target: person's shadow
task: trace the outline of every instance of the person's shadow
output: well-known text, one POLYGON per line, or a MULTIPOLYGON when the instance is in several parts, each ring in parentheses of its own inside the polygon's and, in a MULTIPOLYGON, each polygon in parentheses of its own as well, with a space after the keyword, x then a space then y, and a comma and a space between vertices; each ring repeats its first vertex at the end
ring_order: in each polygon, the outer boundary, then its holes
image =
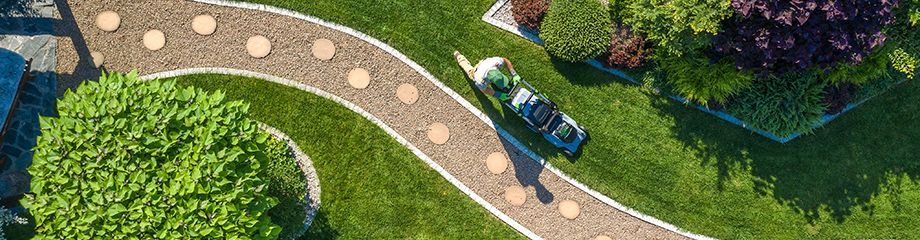
MULTIPOLYGON (((502 136, 499 131, 496 131, 502 144, 515 171, 515 176, 520 184, 525 187, 529 186, 533 186, 536 192, 536 197, 541 203, 546 204, 553 202, 555 196, 540 182, 539 177, 544 169, 542 164, 521 151, 510 141, 509 138, 514 139, 510 132, 506 130, 509 136, 502 136)), ((487 114, 492 120, 493 124, 496 129, 503 129, 498 122, 504 122, 514 124, 525 124, 522 120, 518 119, 515 112, 500 104, 498 108, 496 108, 492 99, 480 91, 471 80, 467 79, 467 82, 473 91, 477 99, 483 105, 483 112, 487 114)))

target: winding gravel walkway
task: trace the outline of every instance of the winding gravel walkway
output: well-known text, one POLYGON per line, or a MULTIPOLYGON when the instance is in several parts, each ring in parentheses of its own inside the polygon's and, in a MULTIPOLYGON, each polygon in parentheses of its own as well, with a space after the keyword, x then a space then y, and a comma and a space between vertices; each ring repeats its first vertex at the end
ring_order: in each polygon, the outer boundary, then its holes
MULTIPOLYGON (((458 180, 457 186, 497 216, 529 237, 555 239, 593 239, 602 235, 618 239, 681 239, 681 235, 626 213, 574 186, 563 178, 549 171, 513 144, 499 136, 496 130, 410 66, 378 47, 342 32, 299 19, 268 12, 218 6, 188 1, 169 0, 131 1, 107 0, 80 0, 69 2, 69 6, 59 6, 64 20, 55 31, 75 33, 85 39, 85 48, 104 56, 104 65, 108 70, 127 71, 136 68, 143 74, 190 68, 220 67, 250 71, 292 80, 304 85, 315 87, 356 105, 378 119, 443 169, 446 178, 458 180), (120 27, 114 32, 101 31, 93 22, 98 14, 110 10, 120 14, 120 27), (203 14, 213 16, 217 21, 216 32, 206 36, 197 34, 192 28, 192 19, 203 14), (247 51, 247 47, 259 49, 246 41, 257 34, 269 39, 272 50, 264 58, 253 58, 247 51), (149 50, 141 40, 149 30, 159 30, 166 36, 165 46, 155 51, 149 50), (316 56, 328 56, 322 51, 315 55, 313 47, 321 39, 328 39, 335 45, 335 53, 331 60, 320 60, 316 56), (494 152, 504 153, 511 159, 504 172, 494 166, 487 168, 487 157, 494 152), (349 79, 349 73, 356 68, 365 69, 370 77, 366 87, 360 78, 349 79), (396 94, 410 94, 414 90, 405 84, 413 86, 418 95, 414 103, 408 104, 396 94), (522 188, 524 201, 520 203, 520 196, 506 195, 506 189, 522 188), (428 131, 438 123, 447 127, 446 131, 428 131), (577 206, 579 213, 570 209, 560 212, 560 202, 565 207, 577 206), (75 23, 67 23, 67 15, 71 14, 75 23)), ((82 78, 94 79, 98 76, 88 52, 80 50, 81 41, 61 38, 58 54, 59 91, 76 86, 82 78)), ((451 53, 443 53, 445 58, 452 58, 451 53)), ((456 76, 462 76, 458 67, 456 76)))

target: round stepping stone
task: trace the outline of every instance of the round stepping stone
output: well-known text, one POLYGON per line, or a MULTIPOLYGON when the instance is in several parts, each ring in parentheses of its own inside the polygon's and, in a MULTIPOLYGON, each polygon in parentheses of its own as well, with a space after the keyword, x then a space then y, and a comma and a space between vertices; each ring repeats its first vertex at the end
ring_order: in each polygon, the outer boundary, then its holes
POLYGON ((150 50, 155 51, 162 49, 165 45, 166 41, 165 35, 162 31, 158 30, 150 30, 144 34, 143 39, 143 43, 146 48, 150 50))
POLYGON ((104 64, 105 60, 105 55, 100 52, 92 52, 90 53, 94 66, 97 68, 99 68, 104 64))
POLYGON ((360 68, 356 68, 351 70, 348 74, 348 82, 351 87, 358 89, 363 89, 367 88, 370 82, 370 76, 367 70, 360 68))
POLYGON ((336 52, 336 48, 335 44, 331 41, 327 39, 317 39, 313 44, 311 49, 313 56, 321 60, 329 60, 333 58, 336 52))
POLYGON ((104 11, 96 16, 95 23, 98 28, 102 30, 107 32, 111 32, 116 31, 119 27, 121 22, 121 18, 116 12, 112 11, 104 11))
POLYGON ((487 157, 486 164, 489 171, 494 174, 500 174, 506 171, 508 165, 508 161, 504 154, 500 152, 493 152, 487 157))
POLYGON ((568 219, 572 220, 576 218, 580 215, 580 207, 578 203, 574 201, 570 200, 564 200, 566 201, 561 201, 558 206, 558 210, 561 214, 564 217, 568 219))
POLYGON ((595 236, 594 240, 614 240, 610 237, 605 235, 600 235, 596 237, 595 236))
POLYGON ((525 189, 519 186, 512 186, 505 189, 505 200, 511 204, 513 206, 521 206, 525 203, 526 199, 526 194, 525 189))
POLYGON ((216 31, 217 23, 216 19, 209 15, 200 15, 193 18, 192 23, 192 29, 198 34, 207 36, 212 34, 216 31))
POLYGON ((263 58, 269 55, 272 48, 271 43, 266 37, 259 35, 250 37, 247 41, 246 48, 249 55, 255 58, 263 58))
POLYGON ((410 104, 408 105, 414 104, 419 99, 418 90, 414 85, 410 84, 401 84, 397 89, 396 94, 399 100, 405 104, 410 104))
POLYGON ((449 130, 447 126, 441 123, 434 123, 429 126, 428 130, 427 135, 430 141, 436 144, 440 145, 445 144, 448 140, 450 135, 449 130))

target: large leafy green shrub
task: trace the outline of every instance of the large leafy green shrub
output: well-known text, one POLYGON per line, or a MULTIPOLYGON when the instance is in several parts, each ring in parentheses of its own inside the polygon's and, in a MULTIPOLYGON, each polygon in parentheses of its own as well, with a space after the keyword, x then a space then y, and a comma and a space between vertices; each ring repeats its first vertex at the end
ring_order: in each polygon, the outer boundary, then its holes
POLYGON ((671 57, 662 59, 659 63, 662 69, 667 72, 667 80, 673 87, 676 92, 689 100, 695 101, 708 106, 709 101, 724 102, 732 95, 750 86, 754 79, 753 72, 737 70, 727 58, 713 64, 709 59, 701 56, 692 56, 688 55, 683 57, 671 57))
POLYGON ((632 28, 632 30, 642 34, 656 45, 656 50, 659 55, 666 55, 681 56, 710 45, 711 36, 717 33, 720 29, 721 21, 730 17, 732 13, 729 0, 611 0, 614 11, 613 17, 618 21, 632 28))
POLYGON ((35 217, 37 237, 41 239, 150 239, 233 238, 275 239, 281 230, 266 213, 277 201, 267 195, 267 181, 260 176, 260 170, 268 165, 264 151, 269 136, 253 121, 248 119, 248 105, 239 101, 225 102, 223 93, 210 94, 194 88, 179 88, 174 81, 162 82, 139 82, 135 73, 124 75, 115 73, 86 83, 73 92, 69 91, 57 102, 59 117, 40 119, 42 131, 35 148, 35 156, 30 171, 33 175, 32 190, 36 195, 26 203, 35 217))
POLYGON ((898 5, 898 0, 800 0, 796 1, 782 0, 731 0, 732 6, 738 17, 726 22, 723 31, 715 39, 715 51, 735 58, 737 66, 748 69, 758 69, 783 72, 808 69, 813 67, 828 68, 841 61, 853 64, 859 63, 877 47, 885 42, 886 36, 880 31, 894 20, 893 8, 898 5))
POLYGON ((780 76, 770 75, 757 80, 749 89, 738 94, 736 100, 728 107, 728 111, 752 126, 774 134, 781 137, 787 137, 797 132, 810 133, 814 125, 820 121, 827 106, 822 102, 822 96, 824 85, 817 79, 818 73, 811 71, 802 73, 788 73, 780 76))
POLYGON ((605 5, 596 0, 554 0, 550 6, 541 28, 540 37, 545 41, 545 48, 548 53, 562 60, 570 62, 578 62, 595 57, 603 53, 610 44, 611 20, 605 5))
POLYGON ((306 180, 301 170, 295 160, 292 152, 288 146, 284 141, 272 138, 268 143, 265 153, 269 160, 267 168, 263 171, 265 179, 269 181, 268 190, 268 195, 278 199, 278 204, 267 212, 272 219, 272 221, 283 227, 278 239, 291 239, 296 238, 303 228, 303 224, 306 218, 306 202, 303 200, 306 195, 306 180))

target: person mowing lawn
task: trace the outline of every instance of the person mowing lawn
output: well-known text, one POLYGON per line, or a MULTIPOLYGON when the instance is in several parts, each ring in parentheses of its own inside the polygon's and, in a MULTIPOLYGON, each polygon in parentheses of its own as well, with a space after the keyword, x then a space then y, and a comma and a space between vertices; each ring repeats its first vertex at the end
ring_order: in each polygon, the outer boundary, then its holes
POLYGON ((481 60, 475 67, 470 64, 469 60, 458 51, 454 51, 454 55, 460 66, 466 74, 468 78, 472 80, 480 91, 487 95, 494 97, 502 101, 507 101, 511 99, 510 92, 515 84, 519 82, 521 78, 514 69, 513 65, 508 59, 500 57, 492 57, 481 60), (500 69, 504 67, 507 68, 512 77, 509 79, 500 69))

